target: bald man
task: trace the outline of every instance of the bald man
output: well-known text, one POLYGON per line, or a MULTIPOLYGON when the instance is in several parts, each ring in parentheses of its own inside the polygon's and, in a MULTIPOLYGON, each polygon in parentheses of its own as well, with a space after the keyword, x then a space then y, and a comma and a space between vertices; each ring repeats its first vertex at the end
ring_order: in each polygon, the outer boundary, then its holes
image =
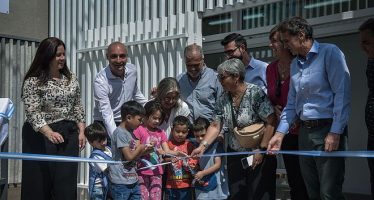
MULTIPOLYGON (((121 107, 126 101, 135 100, 143 105, 148 101, 146 99, 137 86, 137 75, 136 66, 127 62, 128 56, 128 52, 126 46, 120 42, 113 42, 108 47, 106 57, 109 62, 109 65, 100 71, 95 78, 94 87, 94 96, 95 104, 93 117, 95 121, 98 121, 104 125, 110 137, 117 126, 121 121, 121 107)), ((110 146, 110 139, 109 137, 108 144, 110 146)))
POLYGON ((196 119, 199 117, 203 117, 211 121, 216 101, 222 93, 222 87, 217 77, 217 73, 212 69, 207 67, 204 62, 204 55, 201 46, 193 44, 186 47, 184 53, 185 60, 187 72, 181 74, 177 77, 180 87, 182 100, 187 103, 194 119, 196 119))

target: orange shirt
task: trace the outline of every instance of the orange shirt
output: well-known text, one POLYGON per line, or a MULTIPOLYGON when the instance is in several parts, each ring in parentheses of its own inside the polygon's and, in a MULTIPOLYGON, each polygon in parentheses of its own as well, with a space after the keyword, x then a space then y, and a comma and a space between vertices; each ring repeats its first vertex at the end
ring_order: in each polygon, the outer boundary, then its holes
MULTIPOLYGON (((183 160, 178 160, 178 161, 167 166, 166 170, 167 176, 166 184, 166 188, 180 189, 181 188, 187 188, 191 187, 191 183, 193 179, 193 177, 188 167, 184 166, 183 165, 183 160)), ((171 150, 176 151, 180 151, 190 155, 194 148, 195 148, 193 144, 188 140, 185 141, 181 143, 176 142, 172 140, 167 142, 170 149, 171 150)), ((191 166, 198 162, 196 161, 198 160, 189 158, 188 157, 187 161, 189 164, 191 166)))

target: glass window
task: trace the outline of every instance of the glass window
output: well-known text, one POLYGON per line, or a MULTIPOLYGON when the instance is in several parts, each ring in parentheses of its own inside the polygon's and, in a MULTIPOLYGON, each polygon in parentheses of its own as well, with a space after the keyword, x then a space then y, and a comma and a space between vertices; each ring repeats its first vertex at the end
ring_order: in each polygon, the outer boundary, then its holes
POLYGON ((202 32, 203 36, 211 35, 216 34, 222 33, 229 32, 231 31, 231 27, 233 20, 230 13, 224 13, 226 14, 219 15, 203 18, 202 23, 202 32))

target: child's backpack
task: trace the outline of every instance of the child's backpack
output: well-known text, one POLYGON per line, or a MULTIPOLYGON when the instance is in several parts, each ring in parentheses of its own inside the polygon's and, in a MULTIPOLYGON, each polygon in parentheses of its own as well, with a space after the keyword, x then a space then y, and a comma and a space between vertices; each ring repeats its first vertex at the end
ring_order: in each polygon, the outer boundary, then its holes
MULTIPOLYGON (((96 179, 100 178, 101 180, 102 178, 102 185, 104 197, 104 199, 106 199, 109 189, 108 171, 103 171, 105 172, 95 170, 90 164, 89 177, 89 196, 91 196, 91 193, 93 189, 96 179)), ((103 151, 98 149, 94 149, 91 153, 91 154, 90 158, 94 158, 94 156, 98 156, 102 157, 106 160, 112 160, 112 157, 111 157, 103 152, 103 151)), ((110 147, 106 147, 110 150, 111 150, 110 147)))

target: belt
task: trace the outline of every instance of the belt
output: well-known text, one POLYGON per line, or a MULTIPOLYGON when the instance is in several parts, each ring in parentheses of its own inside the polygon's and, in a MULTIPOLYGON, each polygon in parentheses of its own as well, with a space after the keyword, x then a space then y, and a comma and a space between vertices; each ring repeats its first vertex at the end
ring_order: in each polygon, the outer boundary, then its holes
POLYGON ((301 126, 305 127, 306 128, 311 129, 319 127, 322 127, 327 125, 331 125, 331 124, 333 120, 330 118, 326 118, 328 119, 323 119, 307 120, 300 120, 301 126))

